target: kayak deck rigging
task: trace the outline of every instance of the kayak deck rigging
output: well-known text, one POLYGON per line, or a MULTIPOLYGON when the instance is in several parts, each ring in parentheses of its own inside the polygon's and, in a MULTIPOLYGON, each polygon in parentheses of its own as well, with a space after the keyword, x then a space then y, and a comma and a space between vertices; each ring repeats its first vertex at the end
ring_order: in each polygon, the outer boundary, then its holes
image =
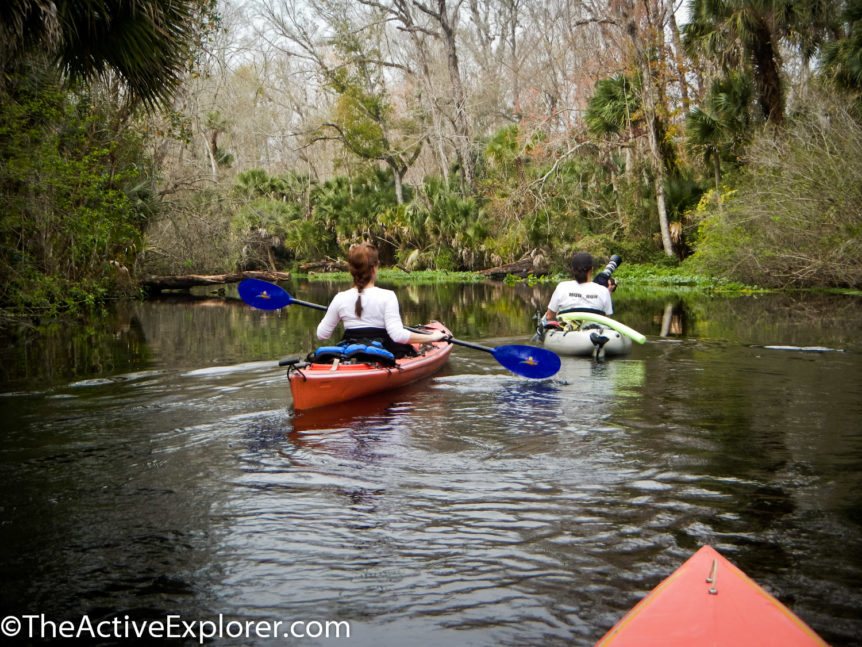
POLYGON ((703 546, 681 566, 657 586, 622 618, 596 643, 595 647, 689 647, 693 645, 710 645, 729 647, 824 647, 826 643, 796 615, 742 571, 710 546, 703 546))

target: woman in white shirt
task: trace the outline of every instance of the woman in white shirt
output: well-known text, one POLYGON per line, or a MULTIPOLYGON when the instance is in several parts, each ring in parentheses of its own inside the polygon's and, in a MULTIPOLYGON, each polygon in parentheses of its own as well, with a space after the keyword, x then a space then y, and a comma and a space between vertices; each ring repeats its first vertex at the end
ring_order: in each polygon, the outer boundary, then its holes
POLYGON ((378 251, 371 243, 362 243, 351 247, 348 253, 348 267, 353 278, 354 286, 346 291, 339 292, 332 300, 324 317, 317 328, 317 337, 321 340, 329 339, 340 321, 346 330, 342 340, 365 343, 378 340, 397 357, 414 354, 413 348, 407 344, 439 341, 447 336, 441 330, 426 334, 413 332, 404 328, 396 295, 393 291, 374 286, 379 266, 378 251))
POLYGON ((549 322, 555 320, 557 313, 573 311, 590 311, 609 316, 613 314, 611 292, 615 287, 615 283, 609 283, 611 289, 591 281, 593 273, 593 261, 591 255, 581 252, 574 255, 571 262, 572 272, 574 280, 561 282, 556 288, 552 296, 544 319, 549 322))

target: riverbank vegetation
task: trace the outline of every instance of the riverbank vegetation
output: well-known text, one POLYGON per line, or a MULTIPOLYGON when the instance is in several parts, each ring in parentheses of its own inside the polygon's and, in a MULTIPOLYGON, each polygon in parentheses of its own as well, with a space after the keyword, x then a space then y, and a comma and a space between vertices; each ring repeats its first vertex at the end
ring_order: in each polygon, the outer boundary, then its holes
MULTIPOLYGON (((757 285, 740 283, 704 274, 696 274, 686 270, 688 266, 648 263, 634 265, 624 264, 614 272, 614 278, 620 283, 648 288, 665 288, 676 289, 682 287, 688 287, 703 290, 715 290, 749 292, 760 289, 757 285)), ((486 281, 487 277, 476 272, 435 270, 426 270, 406 273, 402 270, 381 268, 377 277, 380 283, 401 285, 408 284, 465 283, 478 283, 486 281)), ((525 277, 507 276, 501 281, 509 286, 521 283, 531 286, 539 284, 554 284, 571 278, 567 270, 538 276, 532 274, 525 277)), ((351 283, 352 279, 348 272, 328 272, 307 274, 296 273, 293 278, 316 282, 351 283)))
POLYGON ((617 252, 626 266, 676 267, 675 276, 709 276, 702 283, 735 281, 757 286, 860 288, 862 279, 862 2, 833 0, 821 3, 689 0, 683 11, 667 0, 528 4, 498 0, 273 1, 156 0, 134 3, 52 1, 53 14, 31 0, 14 0, 0 19, 0 198, 0 306, 5 312, 48 315, 136 293, 139 280, 151 274, 219 273, 245 269, 297 270, 305 262, 342 259, 350 243, 369 238, 379 246, 383 263, 415 272, 475 271, 539 255, 548 274, 565 273, 566 257, 582 249, 602 260, 617 252))

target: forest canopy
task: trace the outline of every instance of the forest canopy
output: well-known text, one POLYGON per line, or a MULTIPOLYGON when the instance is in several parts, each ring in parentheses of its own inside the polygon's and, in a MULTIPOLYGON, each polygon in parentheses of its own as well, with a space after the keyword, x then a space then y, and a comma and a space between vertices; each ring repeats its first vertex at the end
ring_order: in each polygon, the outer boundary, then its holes
POLYGON ((762 286, 860 286, 861 171, 862 1, 726 0, 619 2, 556 0, 136 0, 78 3, 68 0, 13 0, 0 9, 0 270, 4 276, 0 304, 7 312, 53 313, 133 292, 146 275, 294 268, 305 262, 341 259, 349 244, 366 238, 378 244, 383 262, 411 269, 479 270, 540 252, 558 270, 576 248, 603 258, 618 252, 629 262, 685 263, 698 271, 762 286))

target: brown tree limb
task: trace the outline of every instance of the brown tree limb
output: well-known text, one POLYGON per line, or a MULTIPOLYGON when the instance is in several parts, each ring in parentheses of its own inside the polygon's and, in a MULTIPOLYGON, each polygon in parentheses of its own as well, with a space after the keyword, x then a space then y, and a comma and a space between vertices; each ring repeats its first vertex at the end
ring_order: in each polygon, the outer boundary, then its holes
POLYGON ((205 275, 190 274, 186 275, 158 276, 151 276, 144 278, 141 282, 142 286, 155 291, 166 289, 187 289, 195 286, 218 285, 237 282, 247 278, 252 278, 270 281, 279 281, 290 280, 290 272, 266 271, 243 271, 227 274, 205 275))

